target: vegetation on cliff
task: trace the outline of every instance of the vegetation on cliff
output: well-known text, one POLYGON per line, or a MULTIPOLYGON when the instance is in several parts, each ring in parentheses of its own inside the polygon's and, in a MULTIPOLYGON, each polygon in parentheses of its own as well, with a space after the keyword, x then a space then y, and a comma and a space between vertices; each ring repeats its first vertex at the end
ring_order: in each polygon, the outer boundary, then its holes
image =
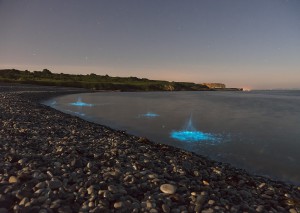
POLYGON ((42 71, 35 71, 31 72, 26 70, 22 71, 14 69, 5 69, 0 71, 0 82, 20 83, 31 84, 45 85, 54 86, 77 87, 98 90, 109 90, 132 91, 191 91, 210 90, 208 86, 201 84, 192 83, 186 82, 172 82, 156 80, 150 80, 145 78, 129 77, 113 77, 106 75, 97 75, 92 73, 85 75, 78 75, 59 73, 53 73, 47 69, 45 69, 42 71))
POLYGON ((203 83, 203 85, 205 85, 210 88, 223 89, 227 88, 226 87, 225 84, 221 83, 203 83))

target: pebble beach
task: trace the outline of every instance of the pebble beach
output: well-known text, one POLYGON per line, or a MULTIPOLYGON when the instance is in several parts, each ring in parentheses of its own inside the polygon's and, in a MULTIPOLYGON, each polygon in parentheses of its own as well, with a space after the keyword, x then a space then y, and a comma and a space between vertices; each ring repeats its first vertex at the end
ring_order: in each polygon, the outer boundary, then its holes
POLYGON ((245 171, 224 163, 214 161, 187 151, 150 141, 145 138, 130 135, 123 131, 114 130, 108 127, 86 121, 74 116, 66 114, 39 103, 52 97, 66 94, 88 92, 82 89, 50 87, 27 85, 0 84, 0 213, 15 212, 29 213, 114 212, 185 213, 200 212, 204 213, 223 212, 286 212, 295 213, 300 212, 300 187, 286 183, 252 175, 245 171))

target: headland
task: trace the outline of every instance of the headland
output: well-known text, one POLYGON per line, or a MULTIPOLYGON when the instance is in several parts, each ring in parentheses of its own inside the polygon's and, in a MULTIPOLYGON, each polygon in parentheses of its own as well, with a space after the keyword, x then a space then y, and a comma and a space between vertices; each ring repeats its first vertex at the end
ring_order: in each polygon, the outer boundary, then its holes
POLYGON ((4 70, 0 70, 0 82, 13 83, 32 84, 44 86, 57 86, 81 88, 89 89, 97 91, 101 90, 118 91, 129 91, 133 92, 144 91, 216 91, 240 91, 244 89, 240 88, 226 88, 225 84, 217 83, 201 83, 165 81, 159 80, 150 80, 146 78, 128 77, 113 77, 106 75, 98 75, 93 73, 85 75, 63 74, 65 73, 53 73, 47 69, 40 71, 35 71, 31 72, 27 70, 23 71, 12 69, 6 69, 4 70))

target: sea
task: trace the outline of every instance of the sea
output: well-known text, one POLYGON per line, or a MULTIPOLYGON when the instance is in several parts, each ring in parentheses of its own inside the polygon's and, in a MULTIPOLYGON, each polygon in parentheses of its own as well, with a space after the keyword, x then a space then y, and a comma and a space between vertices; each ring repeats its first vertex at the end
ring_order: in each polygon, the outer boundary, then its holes
POLYGON ((247 170, 251 174, 268 177, 277 180, 295 184, 300 184, 300 90, 258 90, 245 92, 239 91, 157 92, 102 92, 66 95, 45 101, 44 104, 52 107, 60 111, 74 115, 86 120, 97 123, 138 136, 147 138, 155 143, 166 144, 196 153, 214 160, 229 163, 235 167, 247 170))

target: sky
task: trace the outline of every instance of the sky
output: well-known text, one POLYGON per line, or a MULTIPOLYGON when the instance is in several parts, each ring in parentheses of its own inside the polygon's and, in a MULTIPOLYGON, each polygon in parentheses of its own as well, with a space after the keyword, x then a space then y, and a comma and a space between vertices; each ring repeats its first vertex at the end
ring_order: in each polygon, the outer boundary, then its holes
POLYGON ((255 89, 300 88, 300 0, 88 0, 0 0, 0 69, 13 68, 23 70, 41 70, 46 68, 55 73, 87 74, 94 73, 101 75, 120 76, 132 76, 144 78, 174 81, 183 81, 199 83, 210 82, 218 82, 225 83, 227 87, 239 87, 255 89))

